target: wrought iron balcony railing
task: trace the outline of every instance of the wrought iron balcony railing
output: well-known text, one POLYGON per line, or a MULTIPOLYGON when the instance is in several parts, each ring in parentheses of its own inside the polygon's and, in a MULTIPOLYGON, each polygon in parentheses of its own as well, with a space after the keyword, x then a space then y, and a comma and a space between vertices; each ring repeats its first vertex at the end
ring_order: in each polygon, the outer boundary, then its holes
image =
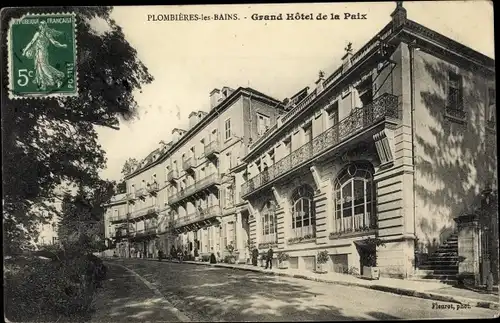
POLYGON ((214 173, 209 175, 204 177, 204 178, 199 180, 196 184, 196 188, 197 190, 201 190, 210 186, 211 185, 220 184, 220 177, 218 173, 214 173))
POLYGON ((220 152, 220 149, 218 140, 214 140, 204 146, 204 154, 207 158, 208 157, 215 154, 220 152))
POLYGON ((179 227, 213 217, 218 216, 222 213, 221 212, 220 206, 216 205, 203 209, 200 209, 196 211, 178 219, 177 218, 174 222, 174 227, 179 227))
POLYGON ((353 135, 388 117, 390 118, 399 119, 398 100, 397 96, 391 94, 385 93, 369 104, 361 108, 356 109, 348 116, 310 141, 272 165, 265 171, 258 174, 241 185, 241 189, 243 197, 255 191, 261 187, 324 152, 328 149, 346 140, 353 135))
POLYGON ((183 170, 186 171, 196 166, 196 158, 194 157, 188 157, 190 158, 186 158, 183 162, 183 170))
POLYGON ((205 189, 213 185, 221 184, 220 183, 221 180, 219 174, 213 173, 199 180, 195 183, 181 190, 175 194, 169 195, 169 203, 174 204, 192 195, 198 191, 205 189))

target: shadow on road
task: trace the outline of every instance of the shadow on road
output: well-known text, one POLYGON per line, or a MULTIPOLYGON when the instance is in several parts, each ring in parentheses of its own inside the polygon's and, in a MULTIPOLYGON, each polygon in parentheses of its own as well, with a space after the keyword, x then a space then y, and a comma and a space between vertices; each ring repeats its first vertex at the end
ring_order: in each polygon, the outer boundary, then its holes
POLYGON ((317 293, 299 283, 293 283, 285 279, 278 277, 249 272, 227 270, 222 268, 143 261, 127 260, 124 264, 157 286, 161 292, 173 305, 181 310, 194 321, 289 321, 364 320, 368 319, 383 320, 399 319, 398 317, 378 312, 369 312, 362 316, 358 315, 363 307, 362 301, 357 301, 346 295, 338 295, 346 302, 350 302, 351 310, 330 305, 331 301, 325 293, 317 293))
POLYGON ((116 322, 145 321, 156 322, 160 321, 177 322, 180 320, 169 311, 170 304, 162 297, 159 297, 133 274, 120 267, 111 265, 108 272, 109 279, 104 282, 103 288, 97 296, 95 304, 95 314, 90 321, 95 322, 116 322))

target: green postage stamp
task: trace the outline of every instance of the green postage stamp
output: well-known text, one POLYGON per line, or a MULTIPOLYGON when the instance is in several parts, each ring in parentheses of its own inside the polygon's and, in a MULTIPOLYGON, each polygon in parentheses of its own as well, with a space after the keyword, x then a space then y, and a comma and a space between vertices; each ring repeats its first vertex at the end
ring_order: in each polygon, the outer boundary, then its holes
POLYGON ((14 19, 10 22, 8 39, 9 43, 9 96, 14 99, 25 98, 38 98, 75 96, 78 92, 76 60, 77 55, 76 32, 76 16, 72 13, 52 13, 48 14, 27 14, 18 19, 14 19))

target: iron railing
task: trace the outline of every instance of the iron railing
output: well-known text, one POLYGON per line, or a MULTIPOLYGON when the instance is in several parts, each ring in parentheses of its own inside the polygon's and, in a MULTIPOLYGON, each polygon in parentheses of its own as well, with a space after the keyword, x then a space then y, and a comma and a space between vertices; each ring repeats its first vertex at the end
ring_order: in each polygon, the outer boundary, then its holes
POLYGON ((397 96, 391 94, 385 93, 366 106, 353 110, 351 114, 310 141, 281 159, 266 170, 258 174, 243 184, 241 188, 243 197, 251 193, 280 176, 317 156, 333 146, 345 141, 351 136, 363 130, 388 117, 399 119, 398 100, 397 96))
POLYGON ((215 140, 210 142, 204 146, 204 153, 206 157, 215 153, 219 153, 220 151, 219 143, 218 140, 215 140))
POLYGON ((176 193, 169 195, 169 203, 173 204, 178 202, 192 195, 197 192, 206 188, 212 185, 220 184, 221 178, 220 180, 220 175, 216 173, 213 173, 199 180, 193 184, 183 189, 176 193))
POLYGON ((179 227, 206 219, 211 218, 215 216, 219 216, 221 214, 221 210, 219 205, 215 205, 204 209, 197 210, 187 215, 177 219, 173 222, 175 227, 179 227))

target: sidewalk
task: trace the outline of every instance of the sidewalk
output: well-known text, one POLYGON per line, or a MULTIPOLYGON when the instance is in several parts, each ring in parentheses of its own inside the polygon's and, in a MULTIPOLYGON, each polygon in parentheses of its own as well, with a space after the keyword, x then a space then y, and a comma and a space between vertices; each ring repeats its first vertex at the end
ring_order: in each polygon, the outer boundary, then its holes
POLYGON ((147 321, 152 322, 183 322, 190 321, 187 317, 180 313, 158 292, 144 282, 132 271, 120 265, 107 263, 108 269, 108 278, 103 284, 103 288, 101 288, 95 299, 95 310, 91 318, 90 322, 127 322, 132 321, 143 322, 147 321))
MULTIPOLYGON (((498 310, 499 306, 499 295, 490 294, 453 287, 441 282, 408 280, 381 277, 379 280, 368 280, 350 275, 335 273, 330 273, 321 274, 303 270, 293 269, 281 269, 275 268, 266 270, 262 267, 242 264, 227 264, 223 263, 211 264, 205 262, 185 261, 183 263, 227 268, 257 272, 261 272, 265 274, 296 278, 310 280, 327 283, 361 287, 403 295, 439 301, 456 303, 478 307, 498 310)), ((158 261, 153 259, 145 259, 152 261, 158 261)))

